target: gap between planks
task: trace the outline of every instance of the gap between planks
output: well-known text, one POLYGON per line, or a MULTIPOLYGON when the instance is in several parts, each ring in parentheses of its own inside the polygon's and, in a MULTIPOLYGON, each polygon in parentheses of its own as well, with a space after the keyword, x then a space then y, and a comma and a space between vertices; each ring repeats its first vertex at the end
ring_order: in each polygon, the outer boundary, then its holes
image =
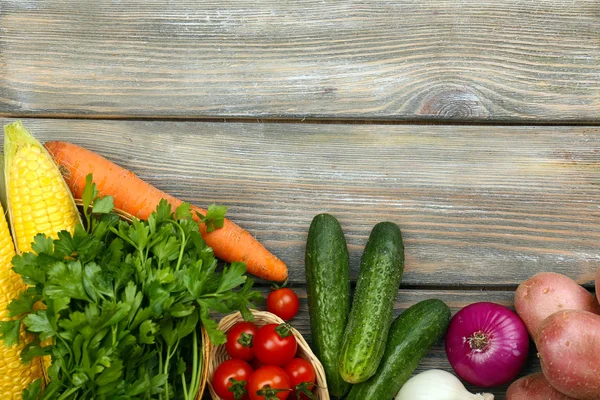
MULTIPOLYGON (((440 291, 463 292, 515 292, 519 285, 500 285, 496 286, 490 285, 471 284, 461 285, 443 285, 411 284, 406 285, 402 284, 398 287, 400 291, 440 291)), ((304 282, 297 282, 288 282, 287 287, 294 289, 300 288, 304 289, 308 285, 304 282)), ((273 283, 261 280, 259 281, 255 281, 255 287, 260 288, 268 288, 274 285, 273 283)), ((594 283, 587 283, 582 285, 586 289, 590 292, 594 292, 594 283)), ((357 283, 355 281, 351 281, 351 287, 353 291, 357 283)), ((255 277, 251 276, 251 278, 256 279, 255 277)))
POLYGON ((7 113, 0 112, 0 118, 15 119, 48 119, 95 120, 117 121, 194 122, 219 123, 247 123, 270 124, 329 124, 352 125, 409 125, 462 126, 527 126, 600 126, 600 120, 584 120, 570 121, 545 119, 521 121, 483 120, 455 119, 385 119, 343 118, 312 118, 308 117, 296 118, 292 116, 280 117, 243 116, 235 117, 185 116, 177 116, 157 115, 153 116, 141 115, 82 114, 54 113, 49 114, 39 113, 33 114, 7 113))

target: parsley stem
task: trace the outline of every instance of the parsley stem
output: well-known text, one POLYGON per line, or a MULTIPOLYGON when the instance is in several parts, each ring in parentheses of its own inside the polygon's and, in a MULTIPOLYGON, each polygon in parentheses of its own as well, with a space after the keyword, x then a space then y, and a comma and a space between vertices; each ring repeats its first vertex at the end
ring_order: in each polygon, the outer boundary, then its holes
MULTIPOLYGON (((184 399, 188 399, 189 398, 186 381, 185 376, 185 372, 180 374, 184 395, 184 399)), ((191 387, 190 389, 192 389, 191 387)))
POLYGON ((58 337, 68 351, 70 356, 68 365, 67 364, 61 352, 57 352, 57 358, 59 358, 59 362, 62 368, 61 368, 69 380, 69 381, 73 382, 73 379, 71 374, 70 373, 71 364, 73 363, 73 353, 71 349, 71 346, 67 344, 65 340, 59 335, 57 333, 56 337, 58 337), (69 367, 68 369, 67 366, 69 367))
MULTIPOLYGON (((162 340, 157 340, 156 342, 157 352, 159 360, 159 371, 162 372, 163 370, 163 345, 162 340)), ((164 398, 163 397, 162 393, 159 393, 159 399, 161 400, 164 398)))
POLYGON ((187 239, 184 231, 180 224, 175 222, 176 225, 179 229, 181 233, 181 244, 180 251, 176 267, 176 271, 180 271, 181 264, 183 257, 185 248, 187 243, 187 239))
POLYGON ((198 331, 197 333, 199 323, 193 333, 193 346, 192 350, 193 354, 193 363, 191 383, 190 396, 187 400, 193 400, 196 396, 199 386, 198 388, 200 378, 199 374, 198 345, 198 331))
POLYGON ((79 389, 79 387, 74 387, 70 389, 62 394, 58 399, 59 400, 64 400, 66 399, 74 393, 78 391, 79 389))
POLYGON ((110 226, 110 228, 109 228, 111 231, 112 232, 119 237, 124 240, 132 246, 137 249, 138 248, 136 244, 128 237, 120 234, 120 233, 114 226, 110 226))
MULTIPOLYGON (((178 338, 173 347, 169 346, 167 346, 166 356, 164 368, 164 373, 168 378, 169 374, 169 368, 170 360, 175 353, 177 348, 179 344, 179 340, 178 338)), ((168 380, 165 382, 165 386, 166 400, 169 400, 168 380)))
POLYGON ((117 332, 118 326, 116 325, 114 325, 111 327, 112 331, 112 343, 113 347, 115 347, 117 343, 117 332))

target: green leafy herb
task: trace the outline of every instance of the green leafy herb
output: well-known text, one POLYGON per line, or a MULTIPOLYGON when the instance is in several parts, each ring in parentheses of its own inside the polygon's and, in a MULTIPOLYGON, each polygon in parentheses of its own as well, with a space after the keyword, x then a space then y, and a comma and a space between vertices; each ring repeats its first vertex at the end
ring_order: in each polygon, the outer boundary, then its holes
MULTIPOLYGON (((64 230, 54 240, 43 235, 35 236, 32 251, 13 258, 13 269, 31 286, 9 305, 9 313, 13 320, 0 323, 0 338, 8 345, 18 343, 20 327, 23 323, 37 338, 22 351, 22 359, 27 361, 37 356, 52 355, 52 365, 48 371, 50 382, 41 393, 41 381, 37 381, 22 393, 25 399, 60 400, 89 399, 195 399, 199 388, 202 361, 200 326, 204 326, 213 342, 219 344, 224 342, 225 336, 211 316, 212 310, 227 313, 239 309, 247 319, 251 319, 249 308, 263 297, 252 289, 253 281, 247 278, 244 263, 234 263, 219 270, 212 249, 203 242, 189 204, 182 204, 173 211, 170 205, 163 199, 147 221, 121 221, 113 211, 113 199, 100 196, 89 175, 82 197, 85 226, 78 226, 72 234, 64 230), (46 307, 33 307, 40 299, 46 307), (51 344, 42 346, 44 340, 50 340, 51 344)), ((212 205, 201 219, 209 231, 222 227, 226 208, 212 205)))
POLYGON ((36 400, 39 398, 42 391, 42 381, 43 380, 39 379, 29 385, 29 387, 23 391, 23 400, 36 400))
POLYGON ((207 212, 205 216, 198 214, 197 215, 206 226, 207 232, 211 232, 215 230, 223 227, 225 215, 227 210, 227 206, 219 206, 215 204, 211 204, 208 208, 207 212))

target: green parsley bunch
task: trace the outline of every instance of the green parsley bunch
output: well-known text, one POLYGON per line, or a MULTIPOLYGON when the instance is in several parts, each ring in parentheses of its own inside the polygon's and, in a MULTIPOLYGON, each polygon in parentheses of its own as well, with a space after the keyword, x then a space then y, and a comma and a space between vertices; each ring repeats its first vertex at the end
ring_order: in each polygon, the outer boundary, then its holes
MULTIPOLYGON (((36 340, 23 350, 22 359, 27 362, 38 356, 51 355, 52 364, 48 371, 49 383, 42 392, 42 380, 35 381, 23 394, 25 399, 61 400, 90 399, 194 399, 198 394, 203 360, 201 354, 201 324, 207 331, 212 343, 219 344, 225 343, 225 334, 217 329, 217 324, 211 317, 211 310, 223 313, 239 310, 249 320, 253 318, 248 308, 263 298, 259 292, 252 290, 253 281, 245 275, 246 268, 242 262, 219 268, 211 247, 207 246, 200 235, 198 223, 193 220, 190 206, 185 202, 173 212, 170 205, 163 199, 147 221, 133 219, 131 223, 121 220, 113 210, 112 197, 99 197, 89 175, 82 200, 86 227, 78 226, 72 234, 63 230, 55 240, 40 234, 35 237, 33 252, 15 256, 12 268, 31 286, 9 305, 9 312, 16 319, 0 324, 0 337, 7 345, 18 343, 20 324, 36 335, 36 340), (42 346, 48 339, 52 344, 42 346)), ((212 228, 222 226, 225 208, 212 206, 202 220, 212 228)))

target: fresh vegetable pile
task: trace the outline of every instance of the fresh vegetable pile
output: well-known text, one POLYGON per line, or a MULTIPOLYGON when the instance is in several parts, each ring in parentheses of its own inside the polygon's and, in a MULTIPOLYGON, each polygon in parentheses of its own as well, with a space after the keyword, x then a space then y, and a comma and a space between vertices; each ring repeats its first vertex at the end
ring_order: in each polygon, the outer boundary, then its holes
MULTIPOLYGON (((112 197, 99 197, 89 175, 82 201, 87 230, 78 225, 73 234, 63 231, 54 239, 41 235, 36 236, 32 253, 24 253, 13 260, 14 268, 31 287, 22 293, 10 306, 12 313, 20 318, 2 324, 3 340, 8 344, 19 342, 19 325, 24 322, 28 331, 35 333, 39 340, 30 344, 23 352, 24 360, 47 354, 52 355, 52 366, 48 369, 49 383, 43 393, 42 399, 70 399, 83 398, 106 399, 128 398, 195 399, 198 392, 202 362, 200 355, 200 321, 215 344, 225 342, 225 336, 210 317, 210 309, 225 312, 238 310, 251 316, 247 307, 262 296, 252 289, 252 281, 245 276, 245 266, 240 263, 234 263, 217 272, 217 261, 211 249, 202 240, 197 223, 193 220, 189 205, 184 203, 174 211, 164 199, 146 221, 134 219, 131 223, 121 220, 112 210, 112 197), (43 347, 39 342, 52 339, 53 344, 43 347), (43 310, 33 306, 40 301, 46 306, 43 310)), ((36 398, 42 382, 37 380, 35 387, 29 389, 30 398, 36 398)), ((204 223, 214 223, 209 212, 204 223)))
MULTIPOLYGON (((350 400, 430 400, 493 399, 492 394, 471 394, 461 381, 486 389, 510 383, 506 399, 600 400, 600 269, 596 276, 596 297, 567 276, 550 272, 539 273, 522 283, 515 293, 515 311, 490 302, 473 303, 451 316, 448 306, 435 298, 416 303, 394 319, 394 303, 404 270, 404 246, 400 228, 390 221, 375 224, 363 251, 355 293, 351 295, 349 255, 343 230, 336 218, 326 213, 315 216, 309 228, 305 252, 307 295, 313 348, 321 363, 315 360, 300 336, 288 323, 255 325, 250 307, 263 299, 245 272, 280 283, 288 278, 287 266, 240 227, 225 217, 226 207, 198 208, 165 193, 97 154, 67 142, 49 142, 42 146, 18 122, 5 126, 5 179, 0 185, 7 212, 0 206, 0 394, 9 398, 40 399, 195 399, 201 396, 202 377, 208 361, 202 357, 202 329, 214 345, 223 346, 229 358, 218 365, 209 380, 219 398, 236 400, 317 399, 324 390, 334 397, 350 400), (456 374, 434 369, 411 376, 429 349, 443 337, 448 361, 456 374), (530 339, 535 344, 543 371, 516 380, 530 352, 530 339), (237 309, 244 319, 225 332, 219 331, 213 312, 228 314, 237 309), (72 196, 81 199, 82 211, 78 210, 72 196)), ((266 309, 287 322, 297 315, 300 304, 297 294, 285 285, 273 288, 266 300, 266 309)))
POLYGON ((529 354, 530 334, 537 346, 544 373, 516 380, 507 392, 508 399, 565 399, 600 400, 600 293, 595 297, 568 277, 554 273, 541 273, 524 282, 516 292, 516 313, 503 306, 488 302, 474 303, 460 310, 451 320, 448 307, 439 300, 426 300, 410 307, 390 325, 393 303, 403 271, 403 246, 399 228, 390 222, 379 223, 373 228, 363 254, 354 298, 350 306, 348 252, 343 232, 337 220, 329 214, 320 214, 314 218, 309 230, 305 261, 308 299, 313 345, 324 366, 331 395, 351 400, 392 398, 397 392, 399 400, 493 399, 492 394, 470 394, 454 375, 433 369, 409 379, 421 359, 432 345, 445 334, 445 348, 449 363, 460 378, 476 387, 489 388, 513 382, 523 367, 529 354))
POLYGON ((246 261, 255 273, 267 278, 287 278, 287 267, 244 230, 224 217, 225 207, 210 206, 207 210, 194 207, 162 192, 139 179, 135 175, 92 152, 64 142, 49 142, 43 147, 18 121, 5 127, 5 176, 1 186, 12 230, 11 234, 1 212, 0 304, 0 395, 18 396, 22 389, 25 399, 127 398, 192 399, 198 395, 202 368, 200 329, 204 328, 212 343, 225 343, 225 334, 217 330, 210 311, 226 313, 239 309, 246 318, 253 317, 247 307, 263 297, 252 289, 253 281, 246 278, 246 261), (83 221, 71 195, 83 200, 83 221), (232 264, 218 268, 214 252, 232 264), (133 214, 131 223, 120 220, 123 211, 133 214), (100 183, 99 190, 92 182, 92 173, 100 183), (120 215, 113 211, 114 203, 121 207, 120 215))

